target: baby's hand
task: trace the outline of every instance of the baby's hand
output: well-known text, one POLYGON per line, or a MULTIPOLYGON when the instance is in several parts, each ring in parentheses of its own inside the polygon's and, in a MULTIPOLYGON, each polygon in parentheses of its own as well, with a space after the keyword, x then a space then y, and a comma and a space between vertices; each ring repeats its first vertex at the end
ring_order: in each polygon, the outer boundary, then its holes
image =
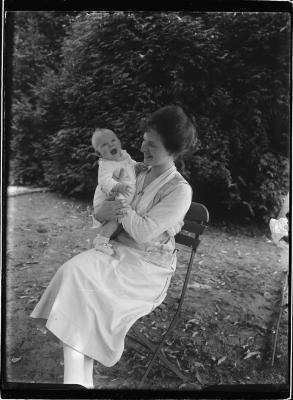
POLYGON ((137 162, 135 165, 135 171, 136 175, 137 175, 142 172, 148 169, 148 168, 145 164, 141 162, 137 162))
POLYGON ((113 174, 112 178, 118 182, 122 183, 126 183, 124 182, 129 181, 129 176, 127 172, 124 168, 121 168, 121 169, 118 176, 114 174, 113 174))
POLYGON ((127 172, 124 168, 121 168, 118 178, 118 181, 121 182, 122 182, 129 179, 129 176, 127 172))
POLYGON ((131 186, 126 184, 125 184, 120 183, 116 184, 112 190, 125 196, 127 196, 131 194, 131 186))

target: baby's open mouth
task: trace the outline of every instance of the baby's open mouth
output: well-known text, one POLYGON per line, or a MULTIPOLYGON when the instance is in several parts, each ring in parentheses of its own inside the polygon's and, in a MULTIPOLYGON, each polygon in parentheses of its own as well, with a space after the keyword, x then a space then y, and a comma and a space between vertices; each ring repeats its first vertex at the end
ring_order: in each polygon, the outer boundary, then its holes
POLYGON ((117 149, 113 149, 109 152, 113 155, 117 154, 117 149))

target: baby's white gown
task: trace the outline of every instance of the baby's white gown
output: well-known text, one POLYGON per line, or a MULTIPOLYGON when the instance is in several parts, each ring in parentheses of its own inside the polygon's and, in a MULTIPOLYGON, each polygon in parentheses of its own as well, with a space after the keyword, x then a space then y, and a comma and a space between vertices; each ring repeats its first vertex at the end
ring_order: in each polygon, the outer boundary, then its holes
POLYGON ((124 216, 122 222, 124 230, 112 243, 116 255, 110 256, 92 249, 79 254, 63 264, 56 273, 32 313, 30 317, 47 319, 46 327, 63 342, 106 366, 113 366, 120 358, 124 348, 124 340, 127 333, 136 320, 149 313, 164 300, 172 276, 176 267, 176 259, 174 235, 181 229, 183 219, 191 204, 192 192, 190 187, 174 166, 155 180, 142 192, 142 188, 146 172, 141 173, 138 177, 136 193, 129 214, 124 216))

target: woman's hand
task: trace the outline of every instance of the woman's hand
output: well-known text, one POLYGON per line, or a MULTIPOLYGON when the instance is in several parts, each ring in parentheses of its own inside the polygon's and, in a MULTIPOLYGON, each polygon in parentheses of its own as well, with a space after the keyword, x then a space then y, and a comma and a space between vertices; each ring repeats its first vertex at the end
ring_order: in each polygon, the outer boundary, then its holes
POLYGON ((125 196, 130 196, 132 191, 132 187, 130 185, 121 183, 117 183, 112 190, 113 192, 114 190, 115 194, 119 193, 125 196))
POLYGON ((126 208, 123 203, 124 203, 123 200, 105 200, 101 205, 94 208, 94 218, 101 222, 106 221, 115 220, 119 217, 123 216, 126 210, 126 208))
POLYGON ((141 162, 137 162, 135 165, 135 170, 136 176, 142 172, 148 170, 148 167, 146 166, 147 165, 141 162))

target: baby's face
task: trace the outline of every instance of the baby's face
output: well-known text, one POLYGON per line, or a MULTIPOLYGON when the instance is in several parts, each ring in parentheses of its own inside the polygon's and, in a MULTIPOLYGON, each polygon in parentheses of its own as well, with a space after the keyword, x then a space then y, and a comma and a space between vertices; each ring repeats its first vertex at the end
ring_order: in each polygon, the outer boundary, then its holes
POLYGON ((121 143, 120 141, 114 132, 110 130, 104 130, 100 135, 98 141, 97 140, 96 150, 100 153, 101 157, 110 160, 114 160, 114 161, 119 159, 121 155, 121 143))

